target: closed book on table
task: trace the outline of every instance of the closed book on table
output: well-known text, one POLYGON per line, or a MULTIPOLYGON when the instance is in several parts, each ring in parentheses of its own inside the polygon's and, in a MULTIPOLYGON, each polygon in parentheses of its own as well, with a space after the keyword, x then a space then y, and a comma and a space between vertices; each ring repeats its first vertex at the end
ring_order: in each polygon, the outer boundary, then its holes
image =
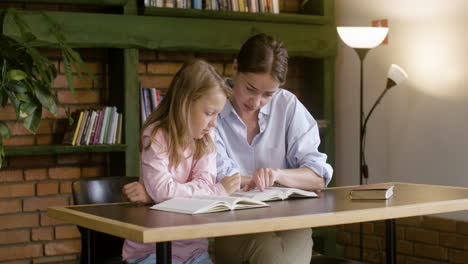
POLYGON ((371 184, 361 185, 354 188, 350 193, 350 199, 356 200, 367 199, 380 199, 384 200, 388 199, 393 196, 393 192, 394 184, 388 183, 382 183, 380 184, 371 184))

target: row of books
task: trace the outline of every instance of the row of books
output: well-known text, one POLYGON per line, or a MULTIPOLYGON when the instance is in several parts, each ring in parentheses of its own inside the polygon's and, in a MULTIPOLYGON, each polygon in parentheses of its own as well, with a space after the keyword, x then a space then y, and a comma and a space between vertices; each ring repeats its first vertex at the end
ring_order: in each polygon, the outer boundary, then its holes
POLYGON ((140 91, 140 98, 141 118, 141 122, 142 126, 143 124, 154 109, 158 106, 162 99, 161 91, 155 88, 141 88, 140 91))
POLYGON ((68 127, 65 133, 62 143, 75 146, 82 145, 113 144, 120 144, 122 140, 122 114, 117 112, 117 107, 113 106, 107 106, 100 109, 91 109, 73 112, 72 117, 74 121, 73 124, 68 127))
POLYGON ((235 11, 240 12, 263 13, 272 13, 279 14, 279 0, 145 0, 145 6, 152 7, 179 8, 187 8, 209 10, 214 10, 235 11))

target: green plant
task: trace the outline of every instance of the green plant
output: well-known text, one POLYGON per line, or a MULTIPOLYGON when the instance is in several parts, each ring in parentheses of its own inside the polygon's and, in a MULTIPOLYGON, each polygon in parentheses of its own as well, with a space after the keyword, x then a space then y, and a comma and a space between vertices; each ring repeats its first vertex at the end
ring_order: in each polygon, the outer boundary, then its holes
MULTIPOLYGON (((5 11, 12 14, 20 32, 20 37, 15 39, 9 37, 2 34, 0 36, 0 104, 3 109, 10 103, 16 114, 16 121, 22 122, 25 128, 34 134, 40 124, 43 108, 56 115, 59 102, 52 89, 53 82, 57 75, 57 70, 47 57, 41 54, 37 47, 30 44, 37 38, 31 32, 28 26, 21 17, 21 12, 15 9, 10 8, 5 11)), ((83 79, 83 69, 92 79, 96 78, 82 60, 78 53, 72 49, 67 45, 66 40, 57 24, 54 23, 48 16, 43 13, 43 18, 50 23, 50 32, 55 38, 64 63, 64 70, 69 88, 74 96, 73 76, 72 71, 77 72, 78 78, 83 79)), ((4 154, 3 138, 11 138, 11 133, 7 125, 4 121, 0 121, 0 168, 3 161, 5 153, 4 154)), ((73 122, 68 111, 66 111, 69 121, 73 122)))

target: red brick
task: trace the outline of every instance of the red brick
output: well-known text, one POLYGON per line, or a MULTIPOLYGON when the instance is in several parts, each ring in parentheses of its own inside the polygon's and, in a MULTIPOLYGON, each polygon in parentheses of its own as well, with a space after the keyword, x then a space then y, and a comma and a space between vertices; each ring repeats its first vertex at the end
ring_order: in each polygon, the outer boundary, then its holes
POLYGON ((40 225, 42 226, 46 226, 57 225, 70 224, 63 221, 59 220, 58 220, 54 218, 48 216, 46 212, 44 212, 40 214, 40 225))
MULTIPOLYGON (((103 63, 99 62, 85 62, 86 65, 92 73, 97 74, 101 74, 105 72, 105 66, 103 63)), ((64 74, 64 64, 61 60, 60 65, 60 73, 64 74)), ((87 75, 83 68, 81 71, 83 74, 83 76, 87 75)), ((75 73, 77 72, 75 70, 72 66, 72 72, 75 73)))
MULTIPOLYGON (((92 79, 90 77, 84 76, 83 75, 83 80, 80 80, 77 76, 73 76, 73 81, 74 87, 78 90, 85 88, 91 88, 93 83, 92 79)), ((55 88, 69 88, 68 83, 65 75, 58 75, 54 81, 53 86, 55 88)))
POLYGON ((25 199, 23 202, 23 209, 25 212, 30 211, 34 211, 38 210, 43 211, 47 210, 48 207, 55 206, 64 206, 69 204, 68 202, 69 198, 67 197, 45 197, 41 198, 35 198, 25 199))
POLYGON ((21 212, 21 200, 0 200, 0 214, 12 213, 21 212))
POLYGON ((51 135, 37 135, 36 138, 37 145, 50 145, 54 143, 54 137, 51 135))
POLYGON ((22 146, 33 145, 35 144, 35 140, 34 136, 30 135, 32 136, 15 136, 9 139, 7 139, 5 138, 3 142, 4 146, 22 146))
POLYGON ((85 167, 83 168, 82 169, 82 176, 83 178, 96 177, 100 177, 105 176, 105 168, 103 167, 85 167))
POLYGON ((61 239, 76 238, 80 238, 80 233, 76 226, 74 225, 70 226, 61 226, 55 227, 55 239, 61 239))
POLYGON ((414 255, 417 256, 441 260, 447 260, 448 256, 448 250, 449 249, 438 246, 425 244, 415 243, 414 246, 414 255))
POLYGON ((182 63, 170 62, 155 62, 153 63, 148 63, 147 68, 148 73, 157 74, 167 74, 174 75, 181 68, 183 64, 182 63))
POLYGON ((425 258, 419 258, 411 256, 407 256, 406 259, 406 263, 409 264, 439 264, 448 263, 445 261, 440 261, 432 260, 425 258))
POLYGON ((52 179, 75 179, 80 178, 81 172, 79 167, 57 167, 55 168, 50 168, 49 171, 49 177, 52 179))
POLYGON ((23 170, 16 170, 0 169, 0 182, 9 182, 22 181, 23 179, 23 170))
MULTIPOLYGON (((107 88, 107 78, 106 76, 98 75, 96 76, 96 80, 93 80, 93 88, 98 90, 102 89, 107 88)), ((102 91, 98 91, 100 92, 102 91)))
POLYGON ((363 257, 365 262, 368 263, 383 263, 383 261, 384 257, 383 252, 377 250, 365 249, 363 253, 363 257))
POLYGON ((59 183, 57 182, 48 182, 46 183, 37 183, 36 188, 37 186, 37 194, 38 196, 47 195, 58 194, 59 190, 59 183))
POLYGON ((43 180, 47 179, 47 170, 44 168, 41 168, 37 169, 26 169, 24 172, 26 181, 43 180))
POLYGON ((405 235, 406 239, 410 241, 414 241, 437 245, 439 242, 439 233, 435 231, 428 230, 417 228, 416 228, 411 227, 406 229, 406 231, 405 235))
POLYGON ((396 238, 399 239, 406 239, 405 233, 407 228, 402 226, 396 225, 396 238))
POLYGON ((89 155, 86 153, 82 153, 78 154, 73 154, 59 155, 57 159, 57 163, 61 165, 76 165, 82 163, 88 163, 89 161, 89 155))
MULTIPOLYGON (((12 135, 31 135, 32 133, 24 127, 23 123, 10 121, 11 122, 7 122, 7 124, 9 128, 12 135)), ((3 112, 3 109, 2 110, 3 112)))
POLYGON ((195 54, 192 52, 158 52, 158 54, 157 55, 159 60, 178 61, 183 61, 181 62, 187 61, 190 59, 191 59, 195 58, 195 54))
POLYGON ((30 240, 30 234, 29 230, 15 230, 13 231, 0 231, 0 244, 13 244, 18 243, 29 242, 30 240))
POLYGON ((81 249, 81 241, 79 240, 75 240, 71 241, 67 241, 51 243, 45 244, 45 255, 47 256, 51 256, 64 254, 79 253, 81 249))
POLYGON ((140 61, 147 61, 156 60, 157 58, 157 53, 153 50, 144 49, 140 49, 139 52, 139 57, 140 61))
POLYGON ((3 230, 8 229, 20 228, 37 226, 38 224, 38 215, 36 214, 20 214, 18 215, 8 215, 0 216, 0 226, 3 230))
POLYGON ((12 106, 10 105, 6 105, 0 112, 0 120, 5 121, 12 120, 10 121, 15 121, 16 119, 16 114, 12 106))
POLYGON ((60 193, 63 194, 71 194, 72 192, 72 182, 70 181, 66 181, 68 182, 60 182, 60 193))
POLYGON ((5 260, 9 260, 27 258, 42 256, 42 252, 43 252, 41 244, 29 244, 31 245, 18 246, 4 247, 0 248, 0 261, 5 260))
POLYGON ((42 241, 53 240, 53 228, 51 227, 47 228, 38 228, 32 229, 32 241, 42 241))
POLYGON ((46 257, 34 258, 33 260, 33 264, 40 264, 45 263, 49 264, 54 263, 63 263, 65 261, 64 256, 56 256, 52 257, 46 257))
POLYGON ((233 71, 232 66, 233 68, 233 64, 229 63, 231 64, 226 64, 224 68, 224 71, 223 76, 228 77, 232 77, 233 71))
POLYGON ((34 184, 3 184, 1 185, 0 186, 0 198, 7 198, 18 197, 33 196, 35 193, 34 188, 34 184))
POLYGON ((40 155, 38 156, 28 156, 14 157, 10 158, 10 166, 13 167, 18 167, 22 168, 29 167, 43 167, 52 166, 56 165, 54 157, 50 155, 40 155))
POLYGON ((440 233, 440 245, 445 247, 452 248, 463 249, 468 250, 468 236, 464 235, 460 235, 452 233, 440 233))
POLYGON ((347 232, 344 232, 342 231, 337 233, 337 242, 341 244, 349 245, 352 244, 352 238, 351 233, 347 232))
POLYGON ((380 237, 369 235, 365 235, 363 239, 364 248, 377 249, 385 249, 384 242, 382 237, 380 237))
POLYGON ((146 64, 144 63, 139 63, 138 72, 140 74, 145 74, 146 72, 146 64))
POLYGON ((66 90, 61 90, 57 93, 59 101, 63 104, 96 104, 100 102, 100 95, 98 91, 96 90, 77 90, 76 89, 74 97, 73 95, 70 91, 66 90))
POLYGON ((14 260, 16 261, 12 261, 2 262, 2 264, 30 264, 30 261, 28 260, 14 260))
POLYGON ((468 251, 463 250, 449 249, 449 255, 448 260, 449 258, 450 263, 455 263, 466 264, 468 259, 468 251))
POLYGON ((42 119, 40 123, 38 128, 36 132, 36 134, 50 134, 53 132, 53 128, 55 123, 55 120, 46 120, 42 119))
POLYGON ((349 246, 345 248, 345 256, 346 258, 358 260, 360 257, 360 248, 358 247, 353 247, 349 246))
POLYGON ((173 78, 173 76, 153 76, 145 75, 147 76, 142 76, 138 79, 140 79, 141 87, 147 87, 165 89, 169 88, 171 82, 173 78))
MULTIPOLYGON (((48 111, 43 111, 42 114, 42 118, 45 119, 63 119, 67 118, 65 109, 63 106, 59 106, 58 105, 56 114, 54 115, 48 111)), ((69 107, 72 109, 73 105, 66 106, 69 107)))
POLYGON ((468 235, 468 222, 457 222, 457 232, 459 233, 468 235))
POLYGON ((457 220, 443 218, 428 216, 424 216, 422 222, 422 226, 426 228, 431 229, 450 232, 455 232, 457 228, 456 221, 457 220))
POLYGON ((344 230, 352 232, 359 232, 360 230, 360 224, 346 224, 348 225, 344 225, 344 230))
POLYGON ((397 244, 396 247, 397 253, 405 254, 410 255, 414 254, 413 253, 413 243, 405 240, 397 240, 397 244))

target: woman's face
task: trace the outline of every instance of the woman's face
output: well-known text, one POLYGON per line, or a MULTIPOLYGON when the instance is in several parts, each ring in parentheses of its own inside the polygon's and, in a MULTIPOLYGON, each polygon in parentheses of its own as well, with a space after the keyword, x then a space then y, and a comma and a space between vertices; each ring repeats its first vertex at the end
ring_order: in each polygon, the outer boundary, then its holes
POLYGON ((253 114, 258 112, 260 108, 269 103, 273 95, 279 87, 280 83, 267 73, 237 73, 234 79, 233 98, 235 107, 239 114, 253 114))
POLYGON ((226 95, 218 89, 203 96, 197 100, 191 103, 190 108, 190 119, 189 117, 191 135, 195 139, 200 139, 205 135, 210 133, 210 130, 216 126, 216 122, 218 115, 223 108, 226 101, 226 95))

